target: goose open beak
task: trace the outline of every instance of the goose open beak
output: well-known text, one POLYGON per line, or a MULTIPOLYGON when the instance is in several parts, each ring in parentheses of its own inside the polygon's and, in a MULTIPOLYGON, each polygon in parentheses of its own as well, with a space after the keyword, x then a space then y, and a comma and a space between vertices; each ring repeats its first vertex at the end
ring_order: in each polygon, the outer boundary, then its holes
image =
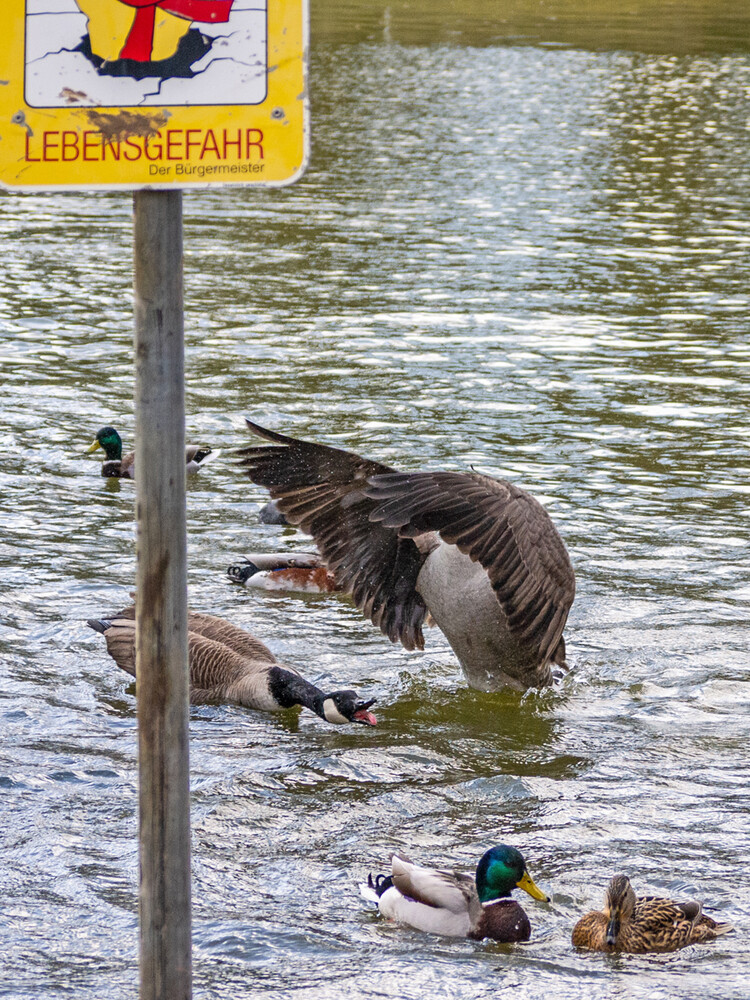
POLYGON ((530 895, 534 899, 545 902, 549 902, 549 897, 539 889, 527 871, 524 871, 522 878, 515 884, 518 888, 522 889, 530 895))
POLYGON ((370 726, 376 726, 377 722, 376 717, 370 712, 366 710, 378 700, 373 698, 365 702, 358 702, 352 717, 351 721, 370 726))

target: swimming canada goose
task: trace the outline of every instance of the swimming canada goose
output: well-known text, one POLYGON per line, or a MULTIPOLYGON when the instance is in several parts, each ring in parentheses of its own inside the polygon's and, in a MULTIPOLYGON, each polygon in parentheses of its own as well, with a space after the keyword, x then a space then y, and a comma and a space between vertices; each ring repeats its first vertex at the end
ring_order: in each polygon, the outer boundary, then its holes
MULTIPOLYGON (((339 690, 327 694, 301 676, 295 668, 279 662, 267 647, 253 635, 223 619, 208 614, 188 613, 188 643, 191 705, 231 703, 263 711, 276 711, 300 705, 308 708, 327 722, 337 724, 351 722, 374 726, 377 719, 368 710, 375 700, 361 701, 354 690, 339 690)), ((88 620, 88 626, 104 635, 109 653, 121 669, 135 677, 135 608, 131 606, 108 619, 88 620)))
POLYGON ((521 888, 537 900, 548 901, 548 897, 538 888, 528 873, 523 855, 516 849, 507 845, 497 845, 486 852, 479 861, 475 877, 420 866, 397 854, 393 855, 391 875, 368 876, 368 882, 360 884, 360 891, 364 898, 376 903, 384 916, 422 931, 449 936, 477 939, 488 938, 503 942, 528 941, 531 930, 529 919, 524 910, 510 895, 514 888, 521 888))
MULTIPOLYGON (((101 476, 111 478, 135 478, 135 452, 130 452, 123 456, 122 451, 123 447, 122 440, 116 429, 108 425, 99 430, 93 443, 85 450, 88 455, 100 448, 105 451, 106 458, 101 467, 101 476)), ((189 474, 198 472, 208 459, 217 458, 221 451, 214 451, 209 447, 203 447, 196 445, 187 445, 185 450, 186 456, 186 470, 189 474)))
POLYGON ((311 593, 323 593, 339 591, 340 587, 318 553, 302 552, 287 552, 285 553, 250 553, 240 563, 229 566, 227 572, 231 579, 246 586, 270 590, 297 591, 311 593))
POLYGON ((313 537, 330 572, 358 606, 392 641, 400 641, 407 649, 424 648, 422 627, 428 612, 450 642, 472 687, 492 691, 507 686, 520 690, 552 684, 551 663, 566 667, 563 631, 575 591, 575 577, 565 546, 547 512, 532 496, 511 483, 474 472, 433 471, 405 473, 347 451, 292 438, 246 420, 250 431, 274 444, 245 447, 238 453, 251 481, 267 488, 285 517, 313 537))
POLYGON ((572 933, 573 946, 601 951, 637 953, 674 951, 692 944, 710 941, 732 930, 730 923, 719 923, 702 913, 702 904, 698 902, 678 903, 670 899, 651 897, 636 897, 627 875, 619 875, 612 878, 607 889, 603 912, 591 911, 578 921, 572 933))

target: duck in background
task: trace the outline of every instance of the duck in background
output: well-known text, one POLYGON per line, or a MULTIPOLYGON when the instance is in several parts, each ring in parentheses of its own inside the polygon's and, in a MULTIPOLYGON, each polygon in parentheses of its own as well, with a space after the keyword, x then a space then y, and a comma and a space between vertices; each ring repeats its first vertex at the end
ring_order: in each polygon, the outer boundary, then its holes
MULTIPOLYGON (((375 700, 361 701, 354 690, 338 690, 327 693, 308 681, 293 667, 279 662, 269 649, 253 635, 221 618, 201 613, 188 613, 188 647, 190 678, 190 701, 193 705, 231 703, 258 710, 272 712, 299 706, 308 708, 325 721, 335 724, 355 723, 374 726, 378 720, 368 710, 375 700)), ((108 652, 122 670, 135 677, 135 608, 131 605, 109 618, 88 620, 87 624, 105 637, 108 652)))
POLYGON ((536 885, 529 874, 523 855, 513 847, 502 844, 490 848, 479 861, 474 878, 454 871, 443 871, 414 864, 401 854, 392 855, 391 875, 369 875, 367 883, 360 883, 362 897, 377 904, 380 912, 386 917, 421 931, 455 937, 466 937, 478 940, 489 938, 501 942, 519 942, 528 940, 531 932, 530 920, 524 910, 510 895, 515 888, 521 888, 535 899, 546 902, 549 898, 536 885))
POLYGON ((718 922, 702 913, 702 904, 694 901, 678 903, 670 899, 653 897, 637 897, 627 876, 618 874, 612 878, 606 892, 603 911, 591 911, 578 921, 572 933, 572 944, 577 947, 607 952, 645 953, 650 952, 671 952, 692 944, 710 941, 732 930, 732 924, 718 922))
MULTIPOLYGON (((122 455, 123 445, 121 436, 113 426, 106 426, 99 429, 93 442, 86 450, 87 455, 101 448, 106 456, 101 468, 101 476, 109 478, 135 478, 135 451, 122 455)), ((186 470, 188 474, 196 473, 209 461, 219 456, 221 452, 206 446, 187 445, 185 450, 186 460, 186 470)))
POLYGON ((342 590, 318 553, 302 552, 273 553, 250 553, 239 563, 230 566, 226 572, 233 581, 249 587, 271 590, 292 591, 311 593, 326 593, 342 590))

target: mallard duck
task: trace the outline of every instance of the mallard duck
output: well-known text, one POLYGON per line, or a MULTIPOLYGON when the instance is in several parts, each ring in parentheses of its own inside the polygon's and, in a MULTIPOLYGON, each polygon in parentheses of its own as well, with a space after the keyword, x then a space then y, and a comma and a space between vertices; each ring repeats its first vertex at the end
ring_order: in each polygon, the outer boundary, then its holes
MULTIPOLYGON (((135 451, 122 455, 123 444, 120 435, 114 427, 106 426, 99 430, 93 443, 87 448, 86 453, 90 454, 100 448, 105 451, 106 458, 101 467, 101 476, 111 478, 135 478, 135 451)), ((203 447, 196 445, 187 445, 185 450, 186 458, 186 471, 190 474, 198 472, 203 465, 209 460, 217 457, 221 451, 214 451, 209 447, 203 447)))
POLYGON ((522 854, 515 848, 501 844, 491 848, 480 858, 474 878, 461 873, 443 871, 414 864, 402 855, 393 854, 391 875, 369 875, 367 883, 359 884, 363 897, 376 903, 384 916, 422 931, 449 936, 477 939, 488 938, 503 942, 527 941, 530 936, 530 922, 524 910, 510 895, 514 888, 521 888, 535 899, 546 902, 549 898, 536 885, 529 874, 522 854))
MULTIPOLYGON (((223 619, 208 614, 190 613, 188 617, 188 646, 190 677, 190 701, 193 705, 231 703, 263 711, 276 711, 299 705, 306 707, 328 723, 341 724, 351 722, 374 726, 377 718, 368 710, 375 700, 361 701, 354 690, 339 690, 327 694, 301 676, 295 668, 279 662, 267 647, 253 635, 223 619)), ((119 667, 135 677, 135 608, 131 605, 110 618, 88 620, 87 624, 105 637, 108 651, 119 667)))
POLYGON ((291 438, 247 420, 249 430, 273 443, 240 449, 241 463, 252 481, 267 488, 285 517, 313 537, 329 570, 355 603, 393 641, 400 641, 407 649, 424 648, 422 626, 429 612, 449 641, 471 686, 490 691, 506 686, 520 690, 552 684, 552 663, 566 667, 563 631, 575 591, 575 577, 567 551, 549 515, 533 497, 515 485, 473 471, 403 473, 347 451, 291 438))
POLYGON ((733 929, 730 923, 719 923, 702 913, 702 904, 698 902, 677 903, 673 900, 653 897, 636 897, 627 875, 616 875, 610 882, 606 892, 604 911, 590 911, 576 923, 572 935, 573 946, 601 951, 638 953, 674 951, 691 944, 709 941, 733 929))
POLYGON ((342 590, 333 575, 327 568, 318 553, 299 552, 287 553, 251 553, 239 563, 230 566, 227 571, 231 579, 246 586, 270 590, 297 591, 311 593, 325 593, 342 590))

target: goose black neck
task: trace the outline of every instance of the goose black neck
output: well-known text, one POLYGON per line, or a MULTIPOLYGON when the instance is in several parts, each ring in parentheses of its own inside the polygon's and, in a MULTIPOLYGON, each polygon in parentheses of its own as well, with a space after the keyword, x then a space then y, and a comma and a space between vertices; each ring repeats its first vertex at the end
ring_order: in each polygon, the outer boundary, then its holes
POLYGON ((287 708, 300 705, 309 709, 325 720, 323 704, 325 699, 325 694, 313 684, 294 672, 274 665, 269 672, 269 689, 272 696, 282 708, 287 708))

